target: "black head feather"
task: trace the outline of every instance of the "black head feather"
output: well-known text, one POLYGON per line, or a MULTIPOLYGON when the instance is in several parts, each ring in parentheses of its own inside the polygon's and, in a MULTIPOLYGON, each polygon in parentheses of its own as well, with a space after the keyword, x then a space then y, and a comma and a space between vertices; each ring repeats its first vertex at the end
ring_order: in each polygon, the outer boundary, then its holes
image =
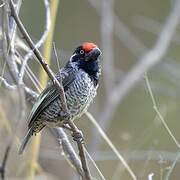
POLYGON ((99 57, 101 54, 101 52, 99 48, 97 48, 97 46, 93 48, 89 51, 87 51, 82 47, 84 46, 81 46, 77 47, 72 56, 71 59, 70 63, 75 63, 78 68, 80 68, 86 72, 90 77, 93 81, 96 86, 98 83, 101 69, 100 65, 100 61, 99 57))

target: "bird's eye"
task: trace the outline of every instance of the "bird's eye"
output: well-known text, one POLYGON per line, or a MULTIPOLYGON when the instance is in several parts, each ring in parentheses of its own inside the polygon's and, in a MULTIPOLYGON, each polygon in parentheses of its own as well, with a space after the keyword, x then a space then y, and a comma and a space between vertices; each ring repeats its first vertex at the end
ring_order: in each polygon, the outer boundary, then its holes
POLYGON ((84 54, 84 50, 80 50, 80 54, 84 54))

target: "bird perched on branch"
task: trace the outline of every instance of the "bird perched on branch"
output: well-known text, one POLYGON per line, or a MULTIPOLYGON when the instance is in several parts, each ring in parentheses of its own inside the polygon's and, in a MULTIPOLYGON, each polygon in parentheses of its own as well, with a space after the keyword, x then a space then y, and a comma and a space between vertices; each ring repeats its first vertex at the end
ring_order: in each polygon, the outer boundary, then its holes
MULTIPOLYGON (((65 67, 60 70, 56 75, 57 80, 61 82, 63 86, 65 94, 67 106, 70 116, 70 120, 73 120, 78 117, 82 115, 87 109, 90 103, 96 95, 96 91, 99 83, 99 78, 101 70, 99 56, 100 58, 101 53, 100 49, 93 43, 89 43, 87 42, 76 48, 73 54, 70 59, 65 66, 65 67)), ((36 135, 36 133, 40 132, 45 126, 52 127, 62 127, 65 122, 65 118, 60 99, 60 95, 54 83, 51 81, 40 95, 34 105, 28 118, 29 122, 28 127, 28 131, 23 141, 19 150, 19 154, 22 153, 28 141, 32 135, 36 135)))

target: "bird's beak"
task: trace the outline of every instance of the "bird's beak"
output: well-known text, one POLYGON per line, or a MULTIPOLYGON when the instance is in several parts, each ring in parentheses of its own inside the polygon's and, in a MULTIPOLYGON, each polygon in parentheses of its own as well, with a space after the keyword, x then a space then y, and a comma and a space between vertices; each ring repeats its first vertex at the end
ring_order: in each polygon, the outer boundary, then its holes
POLYGON ((97 48, 93 48, 85 57, 85 61, 89 61, 92 60, 90 61, 94 60, 93 61, 97 60, 100 55, 102 54, 99 48, 95 47, 97 48))

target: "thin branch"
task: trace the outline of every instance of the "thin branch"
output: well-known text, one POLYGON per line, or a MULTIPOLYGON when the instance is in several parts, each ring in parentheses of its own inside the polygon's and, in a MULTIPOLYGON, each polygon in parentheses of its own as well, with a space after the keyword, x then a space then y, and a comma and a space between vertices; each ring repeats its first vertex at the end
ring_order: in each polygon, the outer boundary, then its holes
POLYGON ((176 157, 176 158, 172 164, 165 178, 165 180, 169 180, 169 178, 172 173, 172 172, 174 169, 180 157, 180 151, 179 151, 176 157))
POLYGON ((58 142, 62 147, 63 151, 68 159, 70 160, 71 166, 72 164, 74 168, 75 167, 77 172, 79 173, 80 177, 83 177, 83 169, 82 169, 80 160, 78 159, 76 153, 72 147, 65 132, 64 132, 62 128, 53 128, 55 129, 50 129, 50 130, 56 138, 56 139, 58 142))
POLYGON ((55 42, 53 42, 53 50, 55 57, 57 63, 58 71, 60 70, 60 66, 58 57, 56 47, 55 42))
POLYGON ((137 180, 137 179, 134 173, 129 166, 122 156, 118 151, 112 142, 105 133, 102 129, 98 124, 94 118, 90 113, 86 112, 86 115, 90 121, 91 121, 98 131, 103 138, 106 142, 116 155, 119 160, 120 160, 131 176, 133 180, 137 180))
MULTIPOLYGON (((20 31, 24 37, 27 43, 33 51, 40 63, 48 75, 49 77, 56 86, 57 90, 59 91, 62 108, 65 113, 69 115, 69 114, 66 102, 63 86, 60 83, 56 78, 54 74, 45 61, 38 49, 35 47, 33 42, 27 32, 19 18, 14 8, 14 6, 12 0, 10 0, 10 2, 11 14, 14 19, 15 20, 20 31)), ((84 172, 85 176, 84 177, 85 179, 90 180, 91 178, 88 166, 86 161, 84 149, 84 145, 81 141, 77 141, 78 148, 79 150, 79 154, 84 172)), ((72 121, 69 120, 68 123, 71 128, 72 129, 74 134, 78 133, 79 135, 79 130, 72 121)))
MULTIPOLYGON (((0 76, 1 77, 3 77, 5 73, 6 65, 7 62, 5 61, 2 67, 2 72, 0 76)), ((0 87, 2 82, 3 81, 0 81, 0 87)))
POLYGON ((102 180, 106 180, 104 176, 98 167, 96 163, 88 152, 89 151, 85 150, 86 152, 86 154, 92 163, 95 168, 99 174, 99 176, 100 176, 102 180))
MULTIPOLYGON (((17 27, 15 22, 14 22, 12 17, 9 17, 9 29, 10 29, 9 33, 9 37, 10 41, 8 45, 7 51, 8 55, 10 51, 12 55, 13 54, 15 50, 15 45, 16 31, 17 27)), ((22 0, 17 0, 16 5, 16 11, 18 15, 22 2, 22 0)))
POLYGON ((157 114, 162 123, 170 136, 178 148, 180 148, 180 144, 179 143, 168 126, 165 121, 159 110, 153 94, 148 78, 147 74, 145 74, 145 79, 148 90, 152 101, 153 107, 153 108, 157 114))
POLYGON ((14 60, 14 57, 10 56, 12 57, 9 56, 8 51, 9 44, 8 44, 10 40, 9 39, 9 32, 10 34, 9 27, 9 22, 8 15, 9 13, 7 1, 4 1, 5 4, 4 5, 2 9, 3 10, 2 13, 2 32, 3 48, 3 58, 7 63, 10 74, 12 78, 16 83, 18 79, 18 70, 17 65, 14 60))
MULTIPOLYGON (((45 26, 44 31, 40 39, 35 45, 35 46, 37 49, 40 48, 45 41, 47 37, 51 26, 50 15, 49 1, 47 0, 42 1, 44 2, 46 16, 45 20, 46 18, 46 22, 45 26)), ((19 74, 19 82, 22 82, 23 80, 24 75, 26 67, 28 60, 32 57, 34 53, 33 54, 33 50, 30 50, 25 56, 22 64, 21 67, 19 74)))
POLYGON ((2 165, 0 167, 0 172, 2 180, 6 179, 5 178, 5 174, 6 170, 7 159, 8 159, 11 146, 11 144, 10 142, 6 148, 2 163, 2 165))
POLYGON ((16 90, 17 88, 17 86, 15 85, 10 85, 5 78, 4 78, 0 76, 0 84, 4 86, 6 88, 10 90, 16 90))

